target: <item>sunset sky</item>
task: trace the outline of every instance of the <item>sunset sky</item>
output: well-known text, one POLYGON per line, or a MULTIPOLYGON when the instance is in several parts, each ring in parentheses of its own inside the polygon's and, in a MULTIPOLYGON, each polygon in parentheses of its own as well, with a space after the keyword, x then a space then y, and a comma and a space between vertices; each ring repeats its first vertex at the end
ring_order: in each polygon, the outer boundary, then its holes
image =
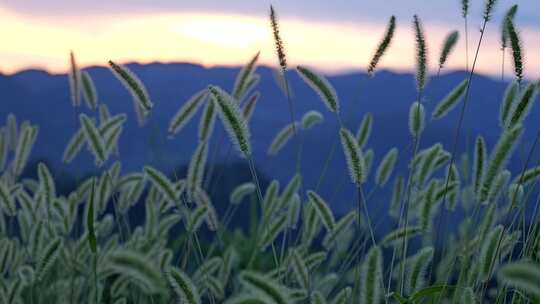
MULTIPOLYGON (((109 58, 121 62, 134 61, 189 62, 200 63, 206 66, 221 65, 238 65, 245 62, 260 49, 262 64, 276 64, 267 14, 271 3, 267 1, 152 0, 93 0, 0 0, 0 38, 0 72, 13 73, 24 68, 42 68, 54 72, 66 71, 69 50, 74 50, 81 65, 104 65, 109 58)), ((271 1, 280 17, 281 29, 290 65, 306 64, 330 73, 337 73, 365 68, 382 34, 391 15, 396 15, 398 23, 395 39, 387 55, 381 63, 382 67, 400 70, 411 70, 414 66, 414 40, 411 23, 413 14, 418 14, 423 21, 429 48, 430 66, 434 71, 444 37, 452 30, 460 30, 460 41, 449 61, 450 69, 463 68, 465 63, 463 25, 460 0, 382 0, 376 1, 354 0, 307 0, 289 1, 271 1)), ((501 70, 500 30, 502 15, 514 2, 520 5, 516 18, 525 49, 525 75, 529 78, 540 78, 540 9, 536 0, 499 0, 497 4, 493 21, 489 23, 478 63, 478 71, 496 76, 501 70)), ((472 58, 478 39, 484 1, 474 0, 470 9, 470 53, 472 58)), ((511 69, 509 53, 507 70, 511 69)))

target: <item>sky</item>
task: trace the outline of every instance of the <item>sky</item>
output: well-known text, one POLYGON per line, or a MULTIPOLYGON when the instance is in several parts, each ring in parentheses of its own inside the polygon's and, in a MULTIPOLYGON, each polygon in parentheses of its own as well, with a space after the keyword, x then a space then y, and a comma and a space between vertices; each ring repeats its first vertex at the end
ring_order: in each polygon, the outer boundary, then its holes
MULTIPOLYGON (((0 0, 1 40, 0 49, 0 72, 10 74, 26 68, 42 68, 54 73, 67 71, 69 50, 74 50, 80 66, 103 65, 110 59, 120 62, 192 62, 209 66, 222 65, 231 66, 246 63, 257 51, 261 51, 260 61, 271 66, 277 64, 268 18, 269 4, 273 5, 277 11, 288 60, 292 66, 300 64, 308 65, 330 74, 341 73, 365 68, 385 30, 389 17, 394 14, 397 19, 397 29, 393 43, 381 63, 381 67, 402 71, 411 71, 414 67, 415 44, 411 18, 416 13, 423 22, 428 48, 429 64, 432 71, 436 71, 439 54, 446 34, 454 30, 460 31, 460 38, 455 51, 448 60, 448 69, 461 69, 465 67, 465 36, 460 0, 380 0, 376 1, 354 0, 278 0, 272 1, 240 0, 92 0, 0 0)), ((535 0, 498 0, 493 20, 488 23, 477 63, 477 71, 495 76, 500 75, 502 60, 500 45, 501 21, 505 11, 514 3, 520 6, 515 20, 523 42, 525 58, 525 77, 540 78, 540 7, 535 0)), ((484 0, 471 0, 469 16, 469 53, 471 62, 479 39, 484 0)), ((506 52, 506 71, 512 70, 510 52, 506 52)))

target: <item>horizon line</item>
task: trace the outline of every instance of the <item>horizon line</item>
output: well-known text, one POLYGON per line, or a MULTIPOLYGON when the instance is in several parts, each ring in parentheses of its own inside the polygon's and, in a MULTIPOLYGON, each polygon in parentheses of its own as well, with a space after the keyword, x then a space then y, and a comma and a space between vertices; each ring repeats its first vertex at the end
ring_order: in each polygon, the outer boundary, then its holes
MULTIPOLYGON (((241 64, 205 64, 196 62, 184 61, 171 61, 157 60, 145 61, 127 60, 117 62, 123 65, 138 65, 142 66, 155 65, 191 65, 200 67, 207 70, 223 68, 228 69, 240 69, 244 66, 241 64)), ((362 75, 367 74, 366 69, 361 67, 355 68, 349 68, 327 69, 307 64, 311 67, 328 77, 337 77, 357 74, 362 75)), ((12 77, 26 72, 35 71, 44 72, 52 76, 58 76, 67 75, 69 71, 68 67, 64 72, 60 71, 52 70, 42 66, 32 66, 30 65, 12 72, 4 72, 0 67, 0 75, 7 77, 12 77)), ((386 66, 379 68, 375 75, 379 72, 388 72, 396 74, 409 75, 414 76, 415 70, 404 68, 398 68, 386 66)), ((456 73, 469 73, 466 69, 449 67, 441 70, 440 76, 456 73)), ((473 74, 501 82, 500 74, 477 71, 473 74)), ((107 64, 92 63, 82 66, 78 66, 80 70, 99 68, 109 69, 107 64)), ((257 65, 257 68, 264 68, 272 70, 277 70, 277 66, 262 63, 257 65)), ((506 82, 514 78, 512 72, 505 75, 503 82, 506 82)), ((523 77, 527 81, 538 81, 533 77, 523 77)), ((437 74, 437 69, 431 69, 430 74, 437 74)), ((296 68, 288 68, 288 72, 293 72, 296 68)))

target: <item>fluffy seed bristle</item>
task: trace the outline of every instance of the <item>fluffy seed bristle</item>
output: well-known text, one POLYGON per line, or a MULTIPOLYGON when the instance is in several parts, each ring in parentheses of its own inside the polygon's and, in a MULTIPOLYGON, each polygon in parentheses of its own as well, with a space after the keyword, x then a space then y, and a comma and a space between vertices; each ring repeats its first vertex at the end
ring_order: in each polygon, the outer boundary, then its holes
POLYGON ((276 50, 282 75, 287 71, 287 62, 285 54, 284 45, 280 35, 279 26, 278 19, 277 21, 277 16, 273 7, 274 6, 270 6, 270 21, 276 50))
POLYGON ((506 19, 506 26, 505 24, 507 34, 509 39, 512 51, 514 68, 515 75, 517 79, 518 83, 521 83, 523 78, 523 64, 522 43, 519 34, 516 28, 512 19, 506 19))
POLYGON ((416 45, 416 76, 417 90, 419 91, 423 90, 426 84, 427 78, 427 50, 425 38, 423 28, 419 18, 417 15, 414 15, 413 25, 415 33, 416 45))
POLYGON ((468 80, 464 80, 457 86, 445 97, 439 103, 432 113, 432 117, 435 119, 440 119, 449 113, 456 106, 463 96, 466 90, 468 84, 468 80))
POLYGON ((124 85, 131 94, 137 108, 143 111, 143 116, 146 116, 152 108, 153 104, 143 84, 137 76, 133 73, 126 67, 122 65, 117 64, 110 60, 109 61, 109 65, 113 73, 124 85))
POLYGON ((349 173, 351 177, 352 182, 359 185, 365 180, 366 173, 365 162, 363 155, 357 142, 351 132, 344 128, 340 128, 340 137, 347 163, 349 173))
POLYGON ((388 48, 391 42, 394 35, 396 24, 396 20, 395 16, 391 16, 387 26, 385 34, 383 38, 379 44, 375 53, 372 58, 368 67, 367 72, 369 76, 373 76, 376 67, 382 57, 388 48))
POLYGON ((250 134, 245 118, 240 109, 237 103, 235 103, 231 96, 226 93, 221 89, 215 86, 209 86, 208 90, 214 98, 213 101, 217 104, 218 112, 220 115, 221 120, 225 127, 231 139, 237 148, 244 156, 248 157, 251 153, 250 134))
POLYGON ((424 107, 421 103, 417 102, 414 102, 411 106, 409 112, 409 130, 412 136, 416 138, 420 136, 424 128, 425 122, 425 114, 424 107))
POLYGON ((439 58, 439 68, 442 69, 447 60, 450 53, 451 53, 455 46, 459 38, 459 33, 458 31, 454 31, 452 32, 446 36, 441 53, 440 57, 439 58))
POLYGON ((301 77, 313 90, 317 92, 321 99, 328 109, 332 112, 339 113, 339 101, 335 90, 325 77, 316 73, 311 70, 307 68, 302 66, 298 66, 297 71, 301 77))

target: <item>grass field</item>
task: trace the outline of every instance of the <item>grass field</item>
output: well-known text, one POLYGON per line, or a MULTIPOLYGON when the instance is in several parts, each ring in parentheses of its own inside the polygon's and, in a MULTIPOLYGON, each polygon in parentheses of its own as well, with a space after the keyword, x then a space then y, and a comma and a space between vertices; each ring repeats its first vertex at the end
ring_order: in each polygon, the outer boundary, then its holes
MULTIPOLYGON (((198 142, 184 177, 162 172, 149 165, 139 172, 122 172, 118 144, 126 119, 137 119, 141 128, 153 128, 146 121, 156 104, 140 79, 125 66, 109 60, 110 70, 133 96, 134 113, 111 114, 100 102, 91 75, 77 66, 75 54, 71 53, 69 79, 74 117, 80 125, 60 157, 67 164, 82 152, 92 155, 100 174, 76 181, 78 186, 72 193, 60 193, 48 166, 40 162, 34 179, 22 175, 40 131, 39 126, 10 113, 0 133, 0 303, 229 303, 540 303, 540 199, 537 188, 540 172, 537 143, 540 133, 535 120, 525 120, 535 101, 540 84, 524 76, 524 46, 514 21, 518 6, 509 7, 501 25, 493 25, 491 18, 497 1, 486 0, 478 42, 469 40, 467 29, 468 1, 462 1, 464 31, 449 31, 436 66, 437 74, 430 73, 424 29, 420 16, 413 16, 411 24, 415 34, 416 58, 416 100, 410 104, 408 125, 410 145, 382 151, 379 164, 368 144, 374 117, 366 112, 358 129, 350 130, 342 122, 339 95, 325 76, 306 66, 289 67, 276 12, 271 6, 269 15, 276 55, 276 79, 290 110, 282 114, 291 121, 279 131, 268 147, 268 155, 278 154, 286 145, 294 148, 296 166, 290 168, 292 178, 285 185, 274 179, 262 190, 252 149, 251 118, 259 99, 257 67, 259 52, 240 70, 231 92, 212 84, 186 101, 176 113, 171 113, 168 135, 179 134, 187 124, 198 123, 198 142), (481 115, 467 110, 483 37, 487 27, 500 31, 502 66, 505 58, 513 63, 512 79, 500 101, 498 142, 490 148, 480 133, 476 134, 471 155, 458 153, 457 146, 464 136, 463 117, 481 115), (355 186, 349 197, 356 202, 354 209, 340 218, 333 213, 330 202, 318 192, 318 186, 304 184, 302 176, 302 158, 311 152, 303 147, 303 133, 315 126, 322 127, 330 119, 340 124, 327 161, 336 153, 344 154, 348 167, 343 172, 355 186), (224 169, 209 161, 212 152, 228 141, 249 169, 252 181, 238 185, 227 199, 226 212, 217 212, 208 192, 208 181, 224 169), (455 47, 458 39, 466 39, 477 51, 464 55, 469 74, 429 113, 424 105, 429 78, 438 76, 450 56, 460 56, 455 47), (326 110, 297 113, 287 76, 295 72, 317 93, 326 110), (421 137, 431 122, 442 118, 452 111, 458 112, 452 146, 425 145, 421 137), (376 233, 376 220, 368 207, 375 190, 391 193, 390 208, 384 212, 395 228, 383 237, 376 233), (526 129, 535 130, 537 137, 527 151, 520 171, 510 171, 509 163, 526 129), (137 208, 144 210, 144 219, 133 220, 132 212, 137 208), (223 124, 227 134, 212 134, 216 124, 223 124), (406 172, 395 170, 397 162, 408 164, 406 172), (239 209, 247 209, 250 218, 238 218, 239 209), (449 219, 456 213, 463 214, 458 222, 449 219), (193 121, 197 112, 202 113, 198 122, 193 121), (232 223, 242 223, 243 228, 233 227, 232 223)), ((367 69, 368 79, 377 73, 378 63, 391 48, 397 20, 392 16, 367 69)))

